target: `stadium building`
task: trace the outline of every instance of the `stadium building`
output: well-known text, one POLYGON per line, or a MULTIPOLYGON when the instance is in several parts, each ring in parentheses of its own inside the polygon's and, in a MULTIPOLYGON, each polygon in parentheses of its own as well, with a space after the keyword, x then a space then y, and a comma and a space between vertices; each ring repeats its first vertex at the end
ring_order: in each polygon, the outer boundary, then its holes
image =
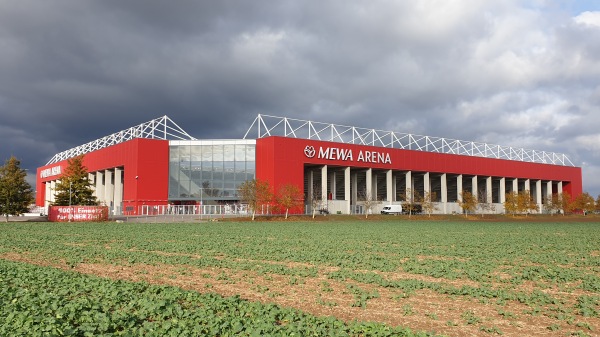
POLYGON ((364 200, 380 200, 373 213, 385 205, 400 204, 407 194, 435 195, 436 213, 460 213, 458 202, 463 191, 472 192, 481 202, 495 205, 491 212, 504 213, 503 204, 508 192, 529 190, 542 213, 547 200, 553 194, 567 192, 574 197, 582 193, 582 172, 563 154, 473 142, 369 129, 262 115, 258 115, 242 140, 200 140, 191 136, 166 116, 130 128, 54 155, 48 163, 37 170, 37 205, 47 207, 54 201, 54 189, 70 158, 82 154, 98 201, 109 206, 112 214, 158 214, 172 210, 176 206, 194 213, 231 212, 230 206, 239 204, 238 188, 243 182, 253 179, 266 180, 274 190, 285 184, 295 184, 303 192, 307 211, 311 211, 311 201, 317 196, 321 201, 318 209, 326 209, 331 213, 351 214, 364 212, 364 200))

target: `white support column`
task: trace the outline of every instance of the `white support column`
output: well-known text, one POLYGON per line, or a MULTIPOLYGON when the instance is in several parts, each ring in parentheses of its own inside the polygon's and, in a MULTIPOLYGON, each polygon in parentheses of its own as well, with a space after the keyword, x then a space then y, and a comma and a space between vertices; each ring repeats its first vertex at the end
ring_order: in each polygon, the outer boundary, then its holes
POLYGON ((321 207, 326 208, 328 198, 327 193, 327 165, 324 165, 321 169, 321 197, 322 203, 321 207))
POLYGON ((103 203, 105 202, 104 195, 105 190, 104 181, 104 173, 103 171, 100 171, 96 172, 96 177, 95 192, 98 202, 103 203))
POLYGON ((478 190, 477 192, 478 186, 478 177, 473 175, 472 180, 471 192, 475 200, 478 200, 478 190))
POLYGON ((113 173, 112 171, 107 169, 104 174, 105 178, 105 191, 104 195, 105 201, 107 206, 110 206, 113 201, 114 203, 114 188, 113 173))
POLYGON ((426 172, 423 177, 424 181, 424 190, 423 197, 424 195, 431 192, 430 181, 430 173, 428 172, 426 172))
POLYGON ((518 190, 518 178, 514 178, 513 181, 513 185, 512 192, 516 192, 516 193, 520 192, 518 190))
POLYGON ((499 195, 499 202, 502 204, 504 204, 506 200, 506 192, 505 194, 506 188, 506 178, 502 177, 500 180, 499 195))
POLYGON ((546 186, 546 197, 547 203, 550 203, 552 199, 552 181, 548 181, 546 186))
POLYGON ((366 170, 365 197, 366 198, 370 197, 372 201, 373 199, 374 201, 373 194, 373 188, 372 169, 370 168, 366 170))
POLYGON ((329 179, 330 190, 332 195, 332 200, 335 200, 336 198, 336 173, 335 171, 329 174, 330 181, 329 179))
POLYGON ((525 180, 524 189, 529 191, 531 193, 530 179, 527 179, 525 180))
POLYGON ((492 203, 493 199, 492 192, 492 178, 491 176, 486 178, 486 202, 488 203, 492 203))
POLYGON ((563 185, 562 181, 559 181, 557 185, 557 192, 560 194, 564 193, 563 192, 563 185))
POLYGON ((440 199, 443 205, 443 213, 447 215, 447 199, 448 201, 447 194, 447 177, 446 173, 443 173, 440 178, 441 190, 441 199, 440 199))
POLYGON ((119 214, 119 211, 122 215, 122 208, 121 210, 123 198, 123 187, 124 187, 122 179, 122 174, 123 170, 120 168, 115 168, 115 177, 114 182, 115 180, 114 189, 114 204, 115 214, 119 214))
POLYGON ((45 214, 48 214, 48 207, 50 206, 50 202, 53 195, 52 184, 52 182, 46 182, 45 185, 45 198, 44 202, 45 214))
POLYGON ((463 202, 462 201, 462 196, 463 190, 462 186, 463 186, 462 182, 462 178, 463 178, 462 174, 459 174, 457 177, 457 201, 463 202))
POLYGON ((390 202, 394 201, 393 194, 393 184, 392 182, 393 174, 392 170, 388 170, 386 173, 386 200, 388 203, 392 203, 390 202))
POLYGON ((414 194, 412 180, 412 173, 411 171, 407 171, 405 177, 405 196, 407 199, 411 199, 414 194))
POLYGON ((351 197, 350 192, 351 188, 350 187, 351 182, 350 167, 346 167, 344 170, 344 182, 345 196, 344 196, 346 204, 346 214, 350 214, 351 208, 351 197))
POLYGON ((539 212, 541 213, 542 209, 542 184, 541 180, 536 180, 535 183, 535 202, 537 203, 539 212))

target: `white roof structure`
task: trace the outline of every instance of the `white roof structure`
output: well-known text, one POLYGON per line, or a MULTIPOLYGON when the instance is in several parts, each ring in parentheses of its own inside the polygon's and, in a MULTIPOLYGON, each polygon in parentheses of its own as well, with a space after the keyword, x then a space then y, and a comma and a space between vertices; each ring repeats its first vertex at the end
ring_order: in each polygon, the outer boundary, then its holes
POLYGON ((53 156, 46 165, 48 165, 74 157, 79 155, 88 153, 113 145, 128 141, 137 138, 159 139, 166 140, 196 140, 196 138, 192 137, 168 117, 166 115, 127 129, 112 134, 93 141, 59 153, 53 156))
POLYGON ((271 136, 279 136, 315 140, 382 147, 461 155, 518 161, 568 166, 575 166, 566 155, 560 153, 541 151, 477 142, 426 136, 388 131, 324 123, 258 114, 245 135, 244 140, 252 134, 259 138, 271 136))

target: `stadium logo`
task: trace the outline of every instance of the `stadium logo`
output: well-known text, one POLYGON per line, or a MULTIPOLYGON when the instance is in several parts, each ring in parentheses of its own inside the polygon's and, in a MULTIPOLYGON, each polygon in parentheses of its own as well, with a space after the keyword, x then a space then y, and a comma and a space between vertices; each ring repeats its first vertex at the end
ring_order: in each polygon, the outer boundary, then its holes
POLYGON ((309 146, 307 145, 304 150, 305 155, 309 158, 313 158, 315 156, 316 152, 313 146, 309 146))

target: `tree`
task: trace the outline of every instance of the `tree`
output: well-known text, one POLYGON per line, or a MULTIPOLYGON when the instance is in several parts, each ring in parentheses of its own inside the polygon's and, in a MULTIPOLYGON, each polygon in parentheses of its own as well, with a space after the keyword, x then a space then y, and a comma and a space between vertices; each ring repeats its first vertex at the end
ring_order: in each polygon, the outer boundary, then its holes
POLYGON ((20 168, 20 162, 16 157, 11 156, 0 169, 0 214, 5 215, 7 223, 9 215, 17 216, 27 212, 29 206, 33 201, 33 192, 31 186, 25 181, 26 171, 20 168))
POLYGON ((552 194, 551 197, 546 200, 545 208, 551 215, 551 216, 559 210, 561 209, 561 205, 560 196, 557 194, 552 194))
POLYGON ((460 206, 465 214, 465 217, 467 217, 468 213, 474 211, 476 208, 477 204, 477 200, 476 198, 471 192, 467 191, 462 191, 461 194, 461 200, 458 201, 459 206, 460 206))
POLYGON ((246 181, 240 185, 239 189, 239 195, 242 202, 247 203, 252 212, 252 219, 254 222, 256 212, 259 207, 270 202, 272 198, 271 190, 268 182, 255 179, 246 181))
POLYGON ((572 198, 570 194, 565 191, 561 193, 560 192, 559 196, 561 208, 563 212, 563 215, 567 215, 565 214, 570 213, 573 211, 574 203, 572 202, 572 198))
POLYGON ((596 205, 595 210, 596 212, 600 212, 600 196, 599 194, 596 200, 596 205))
POLYGON ((328 210, 322 208, 323 197, 322 195, 321 186, 318 184, 314 184, 313 186, 311 195, 308 196, 310 204, 311 204, 312 218, 314 219, 316 215, 316 210, 324 211, 328 212, 328 210))
POLYGON ((438 209, 435 205, 434 200, 437 200, 437 195, 435 192, 425 191, 425 193, 422 199, 421 200, 421 204, 422 208, 428 215, 430 217, 432 212, 438 209))
POLYGON ((491 213, 495 212, 495 205, 490 201, 492 200, 488 200, 488 196, 485 190, 480 190, 477 197, 478 199, 478 205, 481 210, 481 216, 483 217, 485 213, 491 213))
POLYGON ((526 217, 530 212, 539 210, 537 203, 536 204, 531 195, 531 194, 530 190, 524 190, 520 192, 519 193, 517 199, 517 209, 519 213, 526 213, 526 217))
POLYGON ((574 208, 582 211, 585 216, 588 212, 593 212, 595 208, 596 207, 594 198, 589 194, 589 193, 585 192, 576 197, 573 203, 574 208))
POLYGON ((359 199, 363 201, 363 205, 365 209, 365 218, 368 218, 368 214, 372 211, 377 204, 381 203, 382 202, 373 197, 373 194, 369 191, 365 189, 360 193, 359 198, 359 199))
POLYGON ((505 212, 508 213, 512 214, 513 216, 514 217, 518 211, 518 194, 516 191, 512 191, 514 192, 507 193, 505 197, 504 208, 505 208, 505 212))
POLYGON ((409 217, 411 217, 413 212, 418 208, 417 204, 420 199, 421 199, 420 194, 416 191, 414 191, 410 188, 406 188, 405 193, 405 194, 402 198, 406 202, 402 204, 403 212, 404 212, 408 211, 409 217))
POLYGON ((287 184, 281 186, 278 192, 277 198, 280 205, 285 208, 285 218, 288 219, 289 209, 299 207, 303 205, 303 196, 298 186, 291 184, 287 184))
POLYGON ((93 206, 98 204, 96 197, 92 194, 94 193, 88 174, 87 168, 83 165, 84 155, 80 155, 67 160, 67 166, 58 183, 57 181, 55 192, 55 202, 52 204, 59 206, 78 205, 89 206, 93 206))

